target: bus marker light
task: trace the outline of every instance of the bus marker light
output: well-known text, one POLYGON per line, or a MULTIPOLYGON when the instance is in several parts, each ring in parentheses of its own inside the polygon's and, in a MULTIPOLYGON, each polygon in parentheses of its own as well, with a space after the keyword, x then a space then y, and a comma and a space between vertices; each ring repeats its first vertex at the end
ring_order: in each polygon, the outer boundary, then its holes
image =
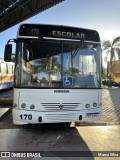
POLYGON ((21 105, 21 108, 25 108, 26 106, 25 102, 24 104, 23 102, 21 105))
POLYGON ((90 104, 86 104, 85 106, 86 108, 90 108, 90 104))
POLYGON ((93 107, 97 107, 97 103, 95 101, 93 104, 93 107))
POLYGON ((35 105, 33 103, 30 107, 30 109, 34 109, 35 107, 35 105))

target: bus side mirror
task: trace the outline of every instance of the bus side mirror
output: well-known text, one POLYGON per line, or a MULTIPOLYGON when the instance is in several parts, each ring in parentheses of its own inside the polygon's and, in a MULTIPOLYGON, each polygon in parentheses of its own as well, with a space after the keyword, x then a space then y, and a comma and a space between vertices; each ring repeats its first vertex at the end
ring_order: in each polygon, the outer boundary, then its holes
POLYGON ((4 61, 9 62, 11 61, 12 49, 12 44, 6 44, 4 52, 4 61))

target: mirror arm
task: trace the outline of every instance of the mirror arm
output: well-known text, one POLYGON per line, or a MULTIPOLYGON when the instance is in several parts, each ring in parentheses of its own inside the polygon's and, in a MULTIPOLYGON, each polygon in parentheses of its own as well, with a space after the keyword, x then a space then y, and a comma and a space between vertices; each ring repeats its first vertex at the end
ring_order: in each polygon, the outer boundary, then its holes
POLYGON ((15 42, 18 40, 14 39, 9 39, 7 43, 8 44, 11 42, 17 43, 15 42))

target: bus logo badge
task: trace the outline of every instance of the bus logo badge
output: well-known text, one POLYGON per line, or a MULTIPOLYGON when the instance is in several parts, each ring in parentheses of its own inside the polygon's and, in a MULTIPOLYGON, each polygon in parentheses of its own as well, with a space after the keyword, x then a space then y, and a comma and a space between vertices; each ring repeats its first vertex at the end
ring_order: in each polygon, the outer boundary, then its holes
POLYGON ((62 110, 63 109, 63 105, 61 103, 59 106, 60 110, 62 110))

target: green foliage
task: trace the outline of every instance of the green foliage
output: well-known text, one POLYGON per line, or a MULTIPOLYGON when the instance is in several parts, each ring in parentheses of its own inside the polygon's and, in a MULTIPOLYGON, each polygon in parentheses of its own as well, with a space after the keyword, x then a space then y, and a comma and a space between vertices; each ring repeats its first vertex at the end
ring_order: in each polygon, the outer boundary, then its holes
POLYGON ((102 79, 107 79, 107 68, 102 67, 102 79))
POLYGON ((12 54, 11 58, 11 62, 14 62, 15 64, 15 54, 12 54))
MULTIPOLYGON (((117 55, 119 59, 120 57, 120 36, 116 37, 111 43, 109 40, 103 41, 102 46, 102 54, 105 53, 107 58, 109 55, 110 59, 110 68, 109 73, 110 77, 109 75, 109 80, 111 83, 112 71, 112 61, 116 59, 116 55, 117 55)), ((103 78, 104 76, 104 71, 103 73, 103 78)))

